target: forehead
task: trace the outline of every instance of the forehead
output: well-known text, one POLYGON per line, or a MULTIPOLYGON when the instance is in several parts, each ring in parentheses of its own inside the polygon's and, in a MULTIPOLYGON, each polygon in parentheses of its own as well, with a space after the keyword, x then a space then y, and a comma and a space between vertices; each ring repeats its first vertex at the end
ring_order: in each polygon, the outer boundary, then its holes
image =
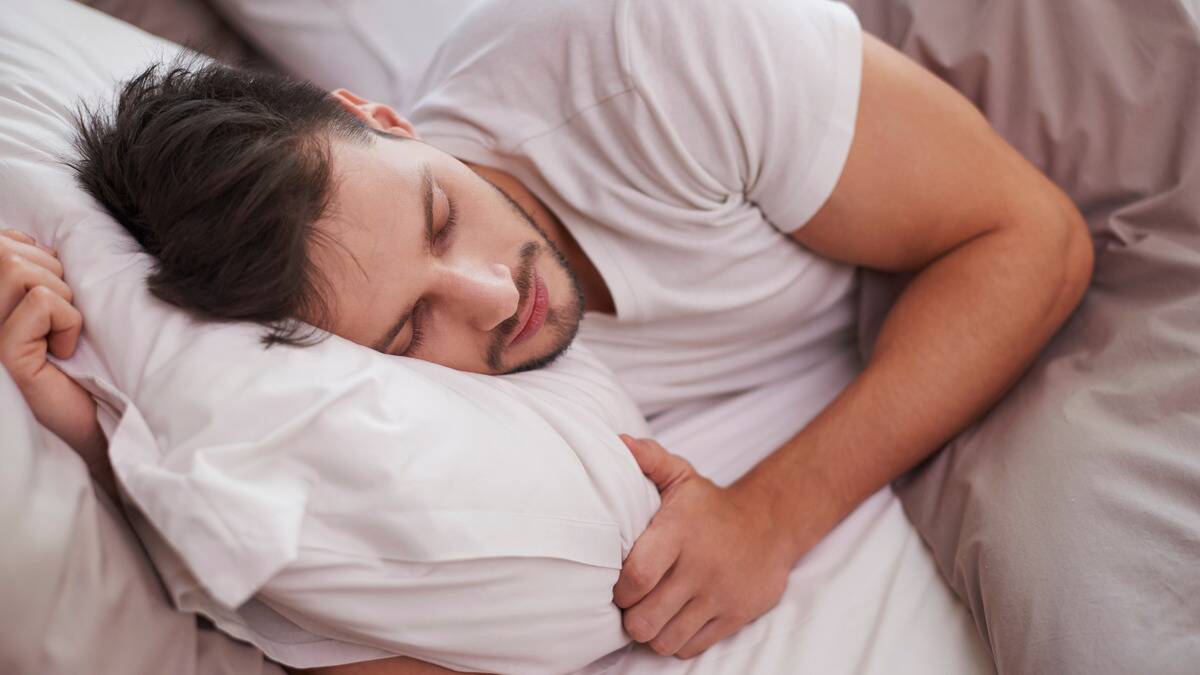
POLYGON ((414 142, 399 142, 377 139, 369 144, 336 140, 330 146, 330 199, 324 216, 317 226, 322 232, 337 239, 359 243, 396 236, 397 228, 423 226, 423 176, 428 170, 428 160, 421 151, 423 144, 414 142))
POLYGON ((312 251, 312 259, 328 286, 335 324, 333 332, 352 335, 367 327, 357 326, 360 304, 368 307, 382 298, 385 288, 388 294, 402 293, 416 269, 424 239, 422 173, 427 161, 419 150, 423 143, 393 142, 381 139, 369 144, 339 141, 331 143, 331 195, 326 215, 315 225, 318 232, 312 251))
POLYGON ((415 142, 404 142, 375 139, 369 143, 339 140, 330 143, 331 195, 330 216, 344 220, 361 210, 360 206, 376 204, 382 198, 403 196, 419 184, 421 167, 429 160, 422 153, 423 144, 415 142))

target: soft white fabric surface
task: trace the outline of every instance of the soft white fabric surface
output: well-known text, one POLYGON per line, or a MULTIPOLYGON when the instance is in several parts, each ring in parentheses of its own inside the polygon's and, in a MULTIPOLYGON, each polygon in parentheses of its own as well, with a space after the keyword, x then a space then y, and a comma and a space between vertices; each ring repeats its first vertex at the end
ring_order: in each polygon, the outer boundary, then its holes
POLYGON ((591 315, 581 333, 603 362, 611 367, 646 415, 782 379, 803 380, 815 366, 853 347, 856 291, 854 268, 815 255, 783 234, 803 226, 830 196, 849 152, 856 116, 861 68, 862 35, 853 12, 842 3, 817 0, 646 2, 607 0, 573 3, 512 0, 480 3, 451 30, 414 93, 411 120, 429 143, 460 158, 518 176, 573 234, 605 280, 616 306, 616 316, 591 315))
POLYGON ((234 611, 252 596, 310 632, 376 648, 358 648, 356 658, 395 650, 455 668, 498 672, 555 673, 581 666, 627 642, 610 594, 624 556, 657 507, 659 498, 615 433, 644 433, 644 420, 604 367, 580 347, 549 369, 503 379, 471 375, 416 361, 384 356, 333 337, 318 347, 261 349, 257 326, 200 323, 148 296, 143 280, 150 262, 116 223, 74 185, 73 176, 57 159, 69 154, 70 114, 76 96, 110 99, 115 80, 137 73, 157 53, 168 57, 178 49, 78 4, 56 0, 29 4, 3 0, 0 61, 0 199, 6 224, 24 228, 59 250, 87 328, 78 354, 62 366, 99 396, 115 472, 140 516, 135 523, 179 607, 205 611, 225 629, 287 662, 316 665, 303 651, 314 643, 284 648, 254 630, 255 616, 234 611))
MULTIPOLYGON (((159 578, 117 506, 92 483, 83 460, 59 439, 38 425, 7 372, 0 367, 0 532, 5 534, 0 557, 0 672, 6 675, 48 675, 168 673, 172 675, 285 675, 280 667, 264 659, 260 651, 213 630, 198 628, 195 617, 173 610, 164 593, 159 578)), ((5 223, 4 208, 0 203, 0 226, 5 223)))
MULTIPOLYGON (((610 432, 618 429, 641 433, 629 402, 583 349, 553 370, 505 380, 472 377, 426 364, 401 363, 334 340, 317 349, 258 351, 254 328, 200 325, 147 297, 140 281, 148 263, 108 218, 75 188, 54 156, 66 151, 67 115, 73 95, 107 92, 115 78, 133 73, 152 49, 168 55, 175 49, 70 3, 49 1, 4 12, 0 133, 5 216, 59 248, 89 328, 79 354, 64 366, 100 396, 118 475, 133 501, 148 517, 138 525, 172 593, 183 606, 204 607, 222 626, 285 659, 311 664, 369 658, 380 650, 353 645, 366 640, 453 667, 506 672, 561 672, 625 641, 608 594, 621 558, 656 506, 655 496, 610 432), (304 630, 342 639, 286 643, 297 631, 265 636, 258 626, 280 626, 282 613, 304 630), (261 602, 230 609, 259 589, 261 602), (496 499, 520 498, 501 510, 496 499), (446 507, 426 510, 429 498, 446 507)), ((625 672, 795 672, 797 661, 811 660, 815 668, 901 671, 911 661, 931 672, 970 672, 979 653, 964 615, 943 588, 887 493, 877 496, 800 565, 784 605, 694 662, 660 659, 639 648, 615 653, 590 667, 625 672), (916 641, 908 624, 918 617, 937 629, 916 641), (884 627, 903 625, 903 637, 885 637, 884 627), (855 639, 836 642, 817 628, 855 639)), ((759 421, 753 434, 727 420, 713 428, 660 426, 655 434, 670 447, 684 452, 691 432, 719 445, 689 452, 701 467, 720 479, 719 462, 726 462, 726 480, 790 432, 759 421)), ((793 431, 820 408, 806 388, 800 404, 774 412, 793 431)), ((753 411, 790 399, 772 394, 765 400, 733 399, 712 411, 753 420, 735 401, 751 401, 753 411)))
POLYGON ((392 0, 208 0, 245 36, 284 69, 329 89, 344 87, 374 100, 385 101, 404 112, 410 108, 412 90, 436 48, 458 19, 482 0, 437 0, 433 2, 399 2, 392 0))
MULTIPOLYGON (((579 671, 576 675, 779 675, 803 673, 904 675, 969 675, 995 672, 989 654, 969 615, 938 574, 933 561, 890 488, 885 488, 861 505, 793 569, 781 603, 739 632, 690 661, 659 656, 641 645, 627 647, 579 671)), ((859 366, 852 356, 830 361, 813 374, 827 385, 826 393, 819 394, 805 384, 781 382, 738 395, 661 415, 652 422, 652 432, 666 447, 687 456, 699 470, 721 484, 730 483, 806 424, 856 375, 859 366)))
MULTIPOLYGON (((763 675, 806 673, 904 675, 979 675, 995 672, 988 652, 964 606, 951 593, 890 488, 885 488, 865 502, 794 568, 780 604, 736 634, 689 661, 660 656, 641 645, 628 645, 576 671, 574 675, 725 675, 740 673, 763 675)), ((812 374, 823 386, 816 390, 811 383, 780 382, 742 394, 676 409, 655 419, 649 432, 666 447, 687 457, 700 471, 720 484, 730 483, 805 425, 858 373, 859 364, 851 354, 827 362, 812 374)), ((280 640, 302 644, 315 638, 276 616, 264 616, 256 627, 280 640)), ((367 657, 354 646, 327 641, 311 644, 311 653, 331 662, 348 656, 367 657)))

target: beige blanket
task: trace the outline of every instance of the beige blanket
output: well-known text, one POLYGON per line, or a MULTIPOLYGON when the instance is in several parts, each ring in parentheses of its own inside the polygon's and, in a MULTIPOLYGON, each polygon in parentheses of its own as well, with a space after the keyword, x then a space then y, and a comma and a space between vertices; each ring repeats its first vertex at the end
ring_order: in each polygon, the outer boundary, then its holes
MULTIPOLYGON (((851 0, 866 27, 941 76, 976 103, 999 132, 1070 194, 1088 219, 1098 248, 1094 282, 1083 303, 1036 364, 985 419, 896 486, 909 516, 930 546, 944 575, 971 609, 1002 673, 1194 673, 1200 662, 1200 338, 1200 38, 1197 0, 957 0, 851 0)), ((862 308, 861 345, 868 354, 882 316, 904 279, 866 274, 862 308)))

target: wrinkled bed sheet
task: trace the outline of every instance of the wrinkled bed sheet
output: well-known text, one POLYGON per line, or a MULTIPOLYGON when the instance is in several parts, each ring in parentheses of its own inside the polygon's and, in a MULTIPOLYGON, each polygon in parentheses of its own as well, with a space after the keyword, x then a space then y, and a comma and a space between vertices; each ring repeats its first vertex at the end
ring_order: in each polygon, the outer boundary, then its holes
MULTIPOLYGON (((1077 311, 1029 371, 979 424, 959 435, 944 451, 895 486, 908 515, 930 547, 943 574, 969 606, 1001 673, 1195 673, 1200 662, 1200 429, 1200 37, 1198 0, 1099 2, 1092 0, 848 0, 866 28, 937 74, 973 101, 999 133, 1072 196, 1089 223, 1098 249, 1092 286, 1077 311)), ((868 353, 880 321, 905 280, 869 272, 864 277, 860 327, 861 348, 868 353)))
MULTIPOLYGON (((660 656, 643 645, 628 645, 572 675, 706 675, 798 673, 916 674, 943 673, 969 675, 995 672, 989 655, 967 611, 946 585, 891 488, 885 488, 865 502, 794 568, 781 603, 741 631, 690 661, 660 656)), ((720 484, 728 484, 783 443, 820 411, 858 372, 858 358, 849 354, 822 367, 825 395, 814 397, 811 381, 802 388, 783 382, 735 396, 673 410, 651 420, 652 433, 664 446, 690 459, 697 469, 720 484)), ((269 632, 277 643, 323 642, 319 649, 339 649, 338 644, 307 633, 276 614, 263 612, 257 619, 259 629, 269 632)))
MULTIPOLYGON (((993 672, 992 661, 964 606, 951 593, 891 489, 885 488, 864 503, 793 569, 781 603, 741 631, 690 661, 658 656, 644 646, 632 646, 599 661, 576 675, 707 675, 797 673, 954 673, 958 675, 993 672)), ((651 420, 652 432, 665 447, 687 457, 700 471, 722 485, 731 482, 801 429, 858 371, 857 359, 845 359, 824 365, 828 396, 814 398, 783 382, 729 398, 671 411, 651 420)))

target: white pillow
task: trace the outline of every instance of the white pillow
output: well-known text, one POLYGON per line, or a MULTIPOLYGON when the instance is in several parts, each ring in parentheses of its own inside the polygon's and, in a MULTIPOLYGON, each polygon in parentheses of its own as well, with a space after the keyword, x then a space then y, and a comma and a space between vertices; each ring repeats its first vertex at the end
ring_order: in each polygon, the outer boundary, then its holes
POLYGON ((607 370, 579 346, 547 370, 501 378, 464 374, 423 362, 381 355, 334 337, 314 348, 260 348, 257 326, 201 323, 149 296, 143 280, 151 263, 129 236, 82 191, 58 159, 69 154, 70 116, 77 96, 110 100, 116 81, 138 72, 154 57, 171 57, 179 48, 73 2, 0 0, 0 220, 58 248, 87 327, 79 351, 64 367, 99 396, 115 471, 138 513, 135 524, 180 607, 204 610, 225 629, 291 666, 361 659, 396 651, 457 669, 526 673, 563 672, 579 667, 627 643, 610 593, 623 558, 658 506, 657 494, 615 435, 645 433, 644 421, 607 370), (320 636, 368 646, 320 650, 320 636), (281 633, 264 616, 289 618, 295 629, 281 633))
POLYGON ((345 87, 360 95, 392 105, 405 113, 412 102, 410 95, 437 48, 460 18, 481 0, 438 0, 434 2, 397 2, 393 0, 356 0, 352 2, 323 0, 210 0, 230 23, 285 70, 330 89, 345 87))

